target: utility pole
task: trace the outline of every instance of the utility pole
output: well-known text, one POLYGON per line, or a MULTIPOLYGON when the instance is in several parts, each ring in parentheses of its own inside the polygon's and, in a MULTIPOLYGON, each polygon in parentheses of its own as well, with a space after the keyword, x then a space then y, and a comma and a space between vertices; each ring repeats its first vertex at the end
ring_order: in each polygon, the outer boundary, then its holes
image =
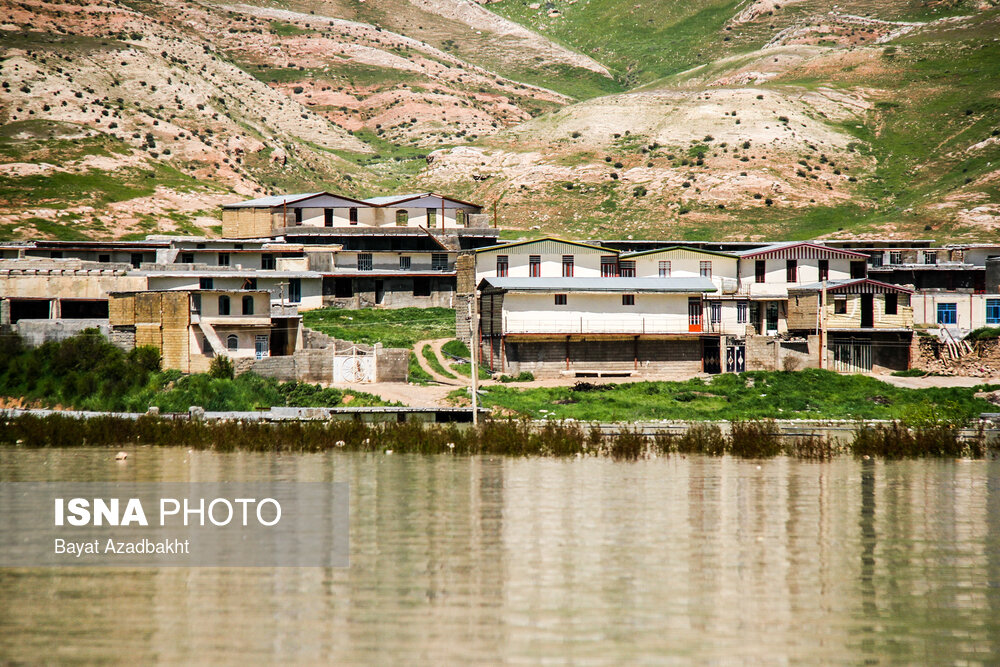
POLYGON ((477 290, 474 290, 469 306, 470 330, 470 344, 471 370, 470 375, 471 379, 472 415, 473 425, 478 427, 478 346, 477 344, 479 324, 478 319, 479 319, 477 290))
POLYGON ((822 284, 821 295, 820 327, 819 354, 819 368, 823 370, 826 353, 826 314, 827 292, 827 281, 823 279, 822 284))

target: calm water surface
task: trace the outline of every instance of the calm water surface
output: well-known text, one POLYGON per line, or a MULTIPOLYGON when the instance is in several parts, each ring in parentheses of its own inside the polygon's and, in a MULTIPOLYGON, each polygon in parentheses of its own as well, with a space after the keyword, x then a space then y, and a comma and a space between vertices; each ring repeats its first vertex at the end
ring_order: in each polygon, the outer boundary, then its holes
POLYGON ((0 481, 349 481, 351 488, 351 565, 350 569, 0 569, 0 660, 260 663, 498 663, 613 664, 811 662, 997 663, 1000 659, 1000 462, 937 461, 804 463, 787 459, 753 462, 726 458, 678 457, 637 462, 356 454, 280 455, 137 448, 123 466, 106 450, 0 450, 0 481))

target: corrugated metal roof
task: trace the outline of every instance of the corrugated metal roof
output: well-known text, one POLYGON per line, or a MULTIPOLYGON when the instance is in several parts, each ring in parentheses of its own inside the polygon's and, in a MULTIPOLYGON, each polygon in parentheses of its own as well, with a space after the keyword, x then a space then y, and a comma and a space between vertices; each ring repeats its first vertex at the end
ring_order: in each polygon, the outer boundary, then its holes
POLYGON ((862 253, 822 245, 808 242, 780 242, 761 248, 736 252, 736 254, 744 258, 796 259, 806 259, 821 258, 829 256, 835 256, 848 257, 867 260, 869 255, 862 253))
POLYGON ((574 292, 640 292, 687 293, 716 292, 717 288, 709 278, 699 277, 654 278, 596 277, 576 277, 528 278, 522 277, 484 278, 480 284, 507 291, 574 292))
POLYGON ((368 198, 364 200, 367 203, 379 206, 384 206, 427 196, 432 196, 432 193, 424 192, 425 193, 406 194, 391 196, 381 196, 368 198))
MULTIPOLYGON (((852 279, 831 280, 826 283, 827 292, 832 293, 857 294, 890 293, 903 293, 912 294, 914 290, 866 278, 852 279)), ((788 292, 799 291, 820 291, 823 287, 822 283, 812 283, 788 288, 788 292)))
POLYGON ((324 194, 323 192, 317 192, 315 193, 307 193, 276 195, 230 204, 223 205, 223 208, 255 208, 278 207, 290 203, 324 194))
POLYGON ((631 259, 668 252, 681 251, 718 256, 733 259, 737 259, 737 255, 733 253, 729 253, 686 246, 673 245, 671 246, 648 250, 640 251, 625 252, 620 255, 620 259, 631 259))

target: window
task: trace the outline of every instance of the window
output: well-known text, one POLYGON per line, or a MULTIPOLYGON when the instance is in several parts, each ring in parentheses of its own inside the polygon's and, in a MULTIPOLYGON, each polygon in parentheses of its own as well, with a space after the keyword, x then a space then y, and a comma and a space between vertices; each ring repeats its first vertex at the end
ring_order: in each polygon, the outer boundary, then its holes
POLYGON ((353 207, 349 209, 349 225, 358 225, 358 208, 353 207))
POLYGON ((671 261, 659 261, 658 266, 658 273, 659 277, 670 277, 671 273, 671 261))
POLYGON ((431 295, 431 281, 429 277, 419 277, 413 279, 413 296, 420 296, 427 297, 431 295))
POLYGON ((902 251, 889 251, 889 263, 892 265, 897 265, 902 264, 902 251))
POLYGON ((467 218, 466 211, 458 209, 460 210, 456 210, 456 225, 460 227, 466 226, 467 218))
POLYGON ((261 270, 274 270, 276 265, 275 258, 273 254, 264 253, 261 257, 261 270))
POLYGON ((130 260, 133 268, 140 268, 141 264, 143 260, 143 256, 142 253, 131 253, 130 260))
POLYGON ((937 264, 937 257, 938 255, 936 251, 924 251, 924 264, 932 265, 937 264))
POLYGON ((567 294, 554 294, 554 305, 567 305, 567 294))
POLYGON ((937 306, 937 323, 945 325, 953 325, 957 323, 957 303, 939 303, 937 306))
POLYGON ((239 340, 237 335, 232 334, 227 337, 227 349, 230 351, 234 351, 238 350, 239 344, 239 340))
POLYGON ((498 255, 496 259, 496 273, 497 277, 508 277, 509 267, 508 256, 504 255, 498 255))
POLYGON ((399 270, 409 270, 411 267, 411 258, 408 256, 399 256, 399 270))
POLYGON ((856 279, 865 278, 867 271, 867 263, 864 261, 852 261, 850 264, 850 279, 856 279))
POLYGON ((448 257, 447 253, 432 253, 431 260, 431 269, 437 271, 444 271, 448 270, 448 257))
POLYGON ((230 255, 227 253, 218 253, 218 266, 230 266, 230 255))
POLYGON ((896 315, 898 312, 898 299, 897 294, 887 293, 885 296, 885 315, 896 315))
POLYGON ((405 210, 397 210, 395 215, 396 225, 399 226, 407 226, 408 222, 408 212, 405 210))
POLYGON ((622 294, 622 306, 635 306, 635 294, 622 294))
POLYGON ((562 277, 573 277, 574 273, 574 255, 562 255, 562 277))
POLYGON ((54 250, 50 252, 50 258, 54 259, 63 258, 63 252, 61 251, 56 251, 54 250))
POLYGON ((241 289, 252 290, 257 290, 257 278, 245 278, 241 289))
POLYGON ((617 257, 613 256, 601 256, 601 277, 615 277, 617 274, 617 257))
POLYGON ((1000 299, 986 299, 986 324, 1000 324, 1000 299))
POLYGON ((436 210, 433 208, 428 208, 426 212, 426 223, 428 228, 434 228, 436 225, 436 210))
POLYGON ((373 271, 373 257, 371 253, 358 253, 357 258, 357 271, 373 271))
POLYGON ((635 261, 619 261, 618 274, 622 277, 636 277, 636 268, 635 261))
POLYGON ((717 324, 721 322, 721 302, 715 301, 710 301, 709 305, 710 323, 717 324))
POLYGON ((764 283, 766 276, 766 260, 755 260, 755 283, 764 283))
POLYGON ((793 283, 798 282, 797 260, 786 260, 786 282, 793 283))
POLYGON ((301 225, 303 220, 303 209, 299 208, 294 208, 294 220, 296 225, 301 225))
POLYGON ((820 259, 818 262, 818 277, 819 281, 825 281, 829 280, 829 260, 824 259, 820 259))
POLYGON ((333 209, 327 208, 324 211, 324 225, 327 227, 333 227, 333 217, 334 212, 333 209))
POLYGON ((712 261, 699 261, 699 272, 700 276, 708 278, 712 277, 712 261))
POLYGON ((254 303, 253 296, 249 295, 244 295, 242 298, 242 315, 254 315, 254 303))
POLYGON ((201 342, 201 346, 202 354, 209 357, 213 356, 213 349, 209 340, 207 337, 202 337, 201 342))
POLYGON ((301 302, 301 279, 297 278, 291 278, 289 281, 289 301, 292 303, 297 303, 301 302))
POLYGON ((110 254, 99 254, 98 259, 99 262, 104 263, 108 263, 112 260, 110 254))
POLYGON ((847 314, 847 298, 844 296, 834 296, 833 302, 834 304, 834 314, 847 314))
POLYGON ((541 277, 541 259, 540 255, 531 255, 529 258, 529 277, 541 277))
POLYGON ((748 303, 744 301, 739 301, 741 302, 737 302, 737 323, 742 324, 747 323, 748 319, 748 303))
POLYGON ((881 252, 877 252, 870 255, 869 262, 870 266, 879 267, 883 265, 883 255, 881 252))
POLYGON ((213 289, 214 285, 214 279, 209 277, 208 279, 204 277, 199 279, 199 288, 204 290, 208 290, 213 289))
POLYGON ((190 264, 194 263, 194 253, 182 253, 180 256, 180 263, 190 264))
POLYGON ((334 282, 334 296, 337 298, 350 298, 354 296, 353 285, 353 279, 349 278, 336 278, 334 282))
POLYGON ((196 314, 200 314, 201 310, 201 294, 192 294, 191 299, 191 305, 192 313, 196 314))
POLYGON ((230 300, 229 296, 221 295, 218 299, 218 315, 230 315, 230 300))

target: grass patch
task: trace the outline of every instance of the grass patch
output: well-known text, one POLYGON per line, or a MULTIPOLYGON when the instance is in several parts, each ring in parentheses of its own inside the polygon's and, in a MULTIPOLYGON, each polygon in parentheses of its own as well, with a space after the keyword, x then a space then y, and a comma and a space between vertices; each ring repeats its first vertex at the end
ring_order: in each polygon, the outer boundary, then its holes
POLYGON ((161 371, 159 353, 155 348, 139 347, 127 353, 114 346, 96 330, 90 329, 61 342, 48 342, 36 348, 28 348, 19 336, 9 336, 0 350, 0 395, 25 399, 30 403, 90 410, 146 411, 151 405, 167 412, 186 412, 193 404, 211 411, 250 410, 274 406, 308 406, 319 407, 387 405, 380 397, 351 390, 349 400, 342 390, 295 382, 283 383, 247 372, 232 379, 199 374, 185 375, 175 370, 161 371))
POLYGON ((411 350, 409 354, 408 367, 408 378, 409 382, 420 385, 426 385, 432 383, 434 378, 420 366, 415 353, 411 350))
POLYGON ((902 419, 912 421, 926 421, 947 417, 964 423, 984 412, 995 411, 995 406, 973 395, 982 388, 946 388, 910 389, 900 388, 870 377, 838 375, 829 371, 811 369, 793 373, 756 371, 737 375, 719 375, 706 382, 696 378, 683 382, 642 382, 618 385, 579 383, 573 387, 532 388, 526 389, 498 386, 490 387, 481 398, 483 406, 504 408, 533 418, 572 419, 587 421, 620 422, 660 419, 689 420, 808 419, 902 419))
POLYGON ((432 348, 429 344, 425 344, 421 351, 422 355, 434 371, 443 376, 455 380, 456 376, 444 368, 432 348))
POLYGON ((370 309, 354 310, 326 308, 303 312, 303 325, 337 338, 367 344, 381 343, 387 347, 411 348, 420 340, 443 338, 454 334, 455 310, 448 308, 410 308, 396 309, 370 309))

